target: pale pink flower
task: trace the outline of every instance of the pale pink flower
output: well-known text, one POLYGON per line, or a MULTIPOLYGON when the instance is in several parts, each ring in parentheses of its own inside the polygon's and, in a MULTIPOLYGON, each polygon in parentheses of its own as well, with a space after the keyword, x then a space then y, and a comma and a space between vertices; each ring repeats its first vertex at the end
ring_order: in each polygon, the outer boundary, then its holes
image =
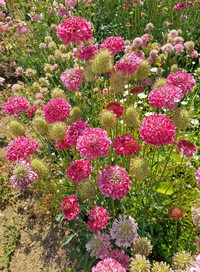
POLYGON ((62 8, 58 10, 58 15, 59 17, 63 17, 64 15, 69 16, 69 11, 67 9, 63 8, 62 8))
POLYGON ((196 50, 192 50, 189 52, 189 56, 192 58, 198 58, 198 52, 196 50))
POLYGON ((75 0, 66 0, 65 3, 65 4, 68 8, 68 5, 70 7, 74 7, 77 3, 77 1, 75 0))
POLYGON ((55 64, 51 66, 52 70, 54 70, 58 68, 58 64, 55 64))
POLYGON ((0 6, 5 7, 6 7, 6 2, 4 0, 0 0, 0 6))
POLYGON ((145 29, 145 30, 150 31, 154 28, 154 25, 152 23, 148 23, 145 29))
POLYGON ((39 99, 43 97, 42 93, 37 93, 36 95, 36 99, 39 99))
POLYGON ((19 35, 25 35, 28 31, 28 27, 27 26, 23 26, 17 25, 17 31, 19 35))
POLYGON ((158 51, 155 49, 154 49, 150 51, 150 57, 154 58, 158 56, 158 51))
MULTIPOLYGON (((80 79, 79 68, 77 67, 75 68, 70 68, 66 70, 61 74, 60 78, 61 80, 63 85, 69 90, 73 90, 78 91, 81 87, 80 79)), ((81 66, 81 77, 82 83, 85 83, 85 78, 83 69, 81 66)))
POLYGON ((195 260, 194 262, 193 260, 193 267, 190 268, 190 272, 200 272, 200 254, 198 254, 195 260))
POLYGON ((133 42, 133 46, 135 47, 139 47, 143 44, 143 40, 139 37, 138 37, 134 39, 133 42))
POLYGON ((175 46, 174 44, 174 49, 175 49, 177 54, 182 54, 184 50, 184 46, 181 44, 176 44, 175 46))
POLYGON ((107 250, 111 250, 112 246, 111 242, 110 241, 110 237, 108 234, 104 233, 101 234, 99 230, 97 233, 98 234, 94 236, 90 242, 86 244, 86 247, 87 251, 91 250, 91 256, 95 256, 98 259, 102 259, 106 258, 109 254, 109 251, 107 250))
POLYGON ((165 44, 161 49, 163 52, 170 52, 174 51, 174 48, 172 44, 170 43, 165 44))
POLYGON ((123 268, 121 264, 115 260, 111 258, 108 258, 104 259, 105 260, 99 262, 96 266, 92 268, 92 272, 126 272, 126 270, 127 269, 123 268))
POLYGON ((137 233, 138 225, 131 216, 123 215, 119 215, 118 219, 115 219, 111 229, 110 230, 110 234, 112 239, 116 239, 116 240, 115 244, 120 247, 122 246, 126 248, 130 247, 131 245, 136 243, 139 237, 137 233))

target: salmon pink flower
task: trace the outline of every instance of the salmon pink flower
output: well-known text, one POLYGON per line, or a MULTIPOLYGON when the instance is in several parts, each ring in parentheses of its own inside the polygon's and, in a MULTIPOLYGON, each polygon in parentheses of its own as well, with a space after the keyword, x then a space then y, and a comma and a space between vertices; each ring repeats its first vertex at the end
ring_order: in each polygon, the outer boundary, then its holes
POLYGON ((175 216, 175 218, 179 218, 182 217, 183 213, 182 210, 177 207, 172 207, 169 212, 170 216, 174 218, 175 216))

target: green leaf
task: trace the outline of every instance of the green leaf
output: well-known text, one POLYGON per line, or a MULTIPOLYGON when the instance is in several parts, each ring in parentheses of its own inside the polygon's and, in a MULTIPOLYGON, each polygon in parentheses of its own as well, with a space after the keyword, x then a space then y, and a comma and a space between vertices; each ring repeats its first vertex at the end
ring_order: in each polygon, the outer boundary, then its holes
POLYGON ((164 55, 164 59, 166 60, 168 56, 168 52, 165 52, 164 55))
POLYGON ((157 194, 158 193, 169 195, 172 195, 174 193, 174 189, 173 188, 170 184, 171 183, 165 182, 160 182, 160 184, 159 184, 157 189, 156 190, 157 194))
POLYGON ((65 245, 69 243, 73 238, 76 234, 83 230, 83 229, 80 230, 76 232, 77 233, 72 234, 68 237, 66 239, 62 244, 63 245, 65 245))
POLYGON ((55 219, 58 223, 59 228, 64 218, 63 214, 60 214, 56 216, 55 219))
POLYGON ((181 164, 182 159, 181 158, 178 154, 174 153, 172 153, 170 157, 170 159, 173 163, 174 162, 178 164, 181 164))
POLYGON ((0 256, 0 260, 4 260, 4 257, 2 256, 0 256))

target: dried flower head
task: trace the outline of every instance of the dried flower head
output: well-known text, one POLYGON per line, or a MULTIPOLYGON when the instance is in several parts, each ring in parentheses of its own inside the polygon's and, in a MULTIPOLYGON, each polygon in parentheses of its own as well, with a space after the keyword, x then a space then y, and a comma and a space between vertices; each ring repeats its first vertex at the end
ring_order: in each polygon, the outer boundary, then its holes
POLYGON ((133 257, 135 258, 131 258, 131 262, 129 267, 129 271, 132 272, 150 272, 150 269, 151 265, 149 261, 149 260, 146 259, 146 257, 138 254, 133 257))
POLYGON ((192 262, 193 260, 191 255, 185 251, 181 251, 177 252, 177 253, 173 255, 172 260, 172 268, 175 270, 184 270, 184 272, 187 268, 188 269, 192 266, 192 262))
POLYGON ((143 256, 148 257, 152 251, 153 246, 151 244, 150 239, 149 241, 147 237, 139 237, 139 238, 135 244, 134 245, 133 243, 132 250, 135 254, 139 254, 143 256))

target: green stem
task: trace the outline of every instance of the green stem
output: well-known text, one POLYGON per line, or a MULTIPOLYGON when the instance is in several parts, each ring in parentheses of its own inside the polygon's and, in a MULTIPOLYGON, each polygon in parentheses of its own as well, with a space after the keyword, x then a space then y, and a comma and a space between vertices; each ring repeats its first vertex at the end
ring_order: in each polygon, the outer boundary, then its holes
POLYGON ((176 252, 176 248, 177 234, 177 218, 173 218, 175 219, 175 237, 174 244, 174 248, 173 252, 175 253, 176 252))
POLYGON ((114 218, 115 214, 115 210, 114 203, 114 199, 112 199, 112 203, 113 213, 113 223, 115 218, 115 216, 114 218))

